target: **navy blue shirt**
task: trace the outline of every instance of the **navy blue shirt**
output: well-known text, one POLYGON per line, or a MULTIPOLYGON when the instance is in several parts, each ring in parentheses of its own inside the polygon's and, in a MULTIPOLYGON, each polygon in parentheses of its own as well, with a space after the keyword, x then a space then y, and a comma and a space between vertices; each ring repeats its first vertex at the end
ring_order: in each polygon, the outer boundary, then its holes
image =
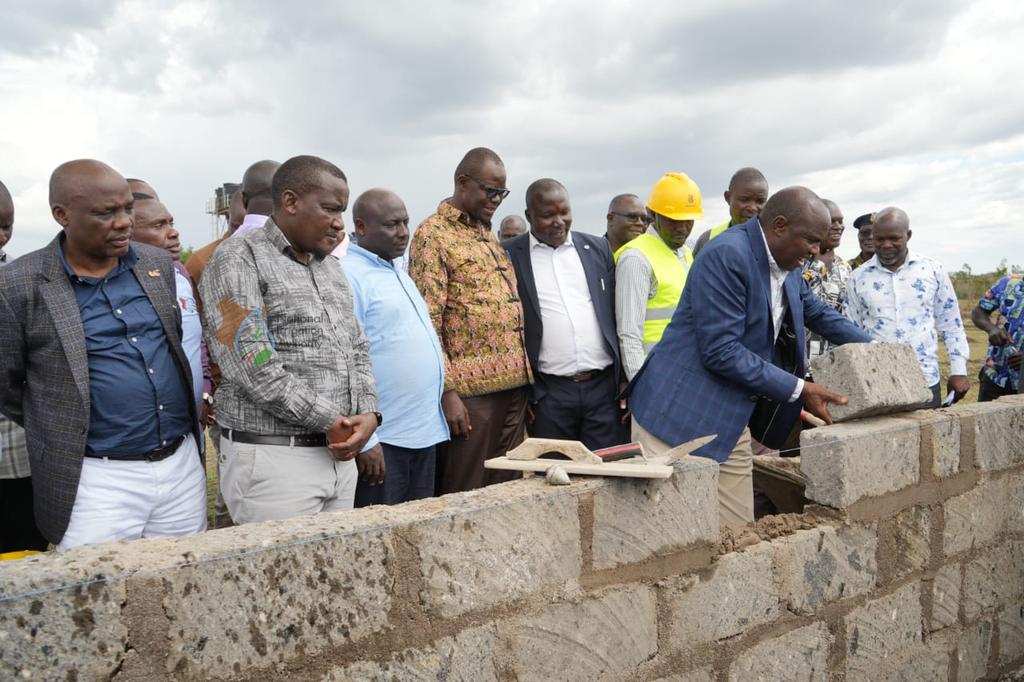
POLYGON ((138 259, 133 247, 104 278, 78 276, 64 258, 62 241, 61 258, 72 284, 80 310, 88 361, 91 406, 87 448, 87 454, 115 458, 141 454, 170 443, 178 437, 191 432, 188 389, 176 365, 160 319, 132 270, 138 259))

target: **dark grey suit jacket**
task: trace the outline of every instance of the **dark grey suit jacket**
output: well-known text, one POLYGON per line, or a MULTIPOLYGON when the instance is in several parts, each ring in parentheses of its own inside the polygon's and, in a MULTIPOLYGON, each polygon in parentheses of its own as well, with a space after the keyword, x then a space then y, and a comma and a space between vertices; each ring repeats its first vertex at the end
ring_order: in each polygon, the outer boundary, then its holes
MULTIPOLYGON (((21 257, 0 269, 0 411, 25 429, 33 483, 35 516, 38 527, 51 543, 59 543, 67 529, 77 492, 89 426, 90 405, 89 372, 83 327, 74 290, 59 255, 60 235, 46 247, 21 257)), ((133 243, 139 257, 133 272, 160 318, 178 369, 191 395, 191 372, 181 344, 181 317, 175 294, 175 276, 170 256, 160 249, 133 243)), ((193 400, 189 400, 197 445, 202 438, 193 400)))
MULTIPOLYGON (((604 338, 606 349, 613 358, 615 377, 621 373, 621 358, 616 327, 614 307, 614 262, 607 240, 585 233, 573 231, 573 242, 582 263, 594 309, 604 338)), ((508 254, 515 270, 518 291, 524 311, 525 331, 527 354, 535 375, 535 382, 530 387, 531 401, 536 402, 547 392, 542 377, 536 372, 543 329, 536 286, 530 256, 530 232, 503 241, 502 245, 508 254)))

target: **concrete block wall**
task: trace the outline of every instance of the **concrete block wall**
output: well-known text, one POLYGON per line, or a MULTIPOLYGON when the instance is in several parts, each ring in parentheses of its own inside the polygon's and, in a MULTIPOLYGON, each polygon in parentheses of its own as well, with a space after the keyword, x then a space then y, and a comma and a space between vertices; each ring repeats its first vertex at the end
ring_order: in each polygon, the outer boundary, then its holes
POLYGON ((571 486, 551 488, 536 478, 421 502, 213 531, 197 537, 116 543, 0 564, 0 679, 453 680, 993 680, 1024 665, 1024 399, 1010 398, 991 403, 856 421, 804 433, 802 458, 812 504, 803 515, 766 518, 751 528, 761 540, 736 551, 717 526, 717 466, 697 457, 680 462, 668 481, 576 478, 571 486))

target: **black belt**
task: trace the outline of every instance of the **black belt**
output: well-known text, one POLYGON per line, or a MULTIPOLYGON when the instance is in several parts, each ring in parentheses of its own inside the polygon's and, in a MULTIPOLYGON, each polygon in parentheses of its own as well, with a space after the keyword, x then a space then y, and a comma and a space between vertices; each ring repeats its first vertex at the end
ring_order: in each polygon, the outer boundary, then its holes
POLYGON ((167 445, 152 450, 143 454, 125 455, 116 455, 102 454, 86 452, 84 456, 92 458, 107 459, 122 461, 141 461, 156 462, 164 460, 175 452, 188 436, 184 434, 175 439, 167 445))
POLYGON ((222 429, 222 436, 236 443, 301 447, 327 447, 327 438, 325 434, 321 433, 312 434, 280 435, 258 434, 230 429, 222 429))
POLYGON ((573 374, 575 375, 564 376, 544 374, 544 376, 571 382, 578 383, 587 382, 602 376, 611 370, 613 366, 611 365, 603 369, 590 370, 573 374))

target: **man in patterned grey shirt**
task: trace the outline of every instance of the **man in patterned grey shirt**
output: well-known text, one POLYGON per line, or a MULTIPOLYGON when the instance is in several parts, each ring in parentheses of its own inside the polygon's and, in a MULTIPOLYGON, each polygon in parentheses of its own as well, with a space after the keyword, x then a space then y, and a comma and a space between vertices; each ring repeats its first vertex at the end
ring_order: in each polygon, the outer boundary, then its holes
POLYGON ((222 380, 216 395, 216 417, 221 429, 221 490, 233 520, 237 524, 352 508, 357 478, 356 457, 383 458, 374 432, 381 420, 367 341, 353 313, 353 299, 346 278, 331 253, 343 234, 342 215, 349 201, 348 182, 340 169, 319 157, 298 156, 282 164, 272 178, 273 213, 264 226, 226 240, 211 257, 200 283, 208 348, 221 368, 222 380))

